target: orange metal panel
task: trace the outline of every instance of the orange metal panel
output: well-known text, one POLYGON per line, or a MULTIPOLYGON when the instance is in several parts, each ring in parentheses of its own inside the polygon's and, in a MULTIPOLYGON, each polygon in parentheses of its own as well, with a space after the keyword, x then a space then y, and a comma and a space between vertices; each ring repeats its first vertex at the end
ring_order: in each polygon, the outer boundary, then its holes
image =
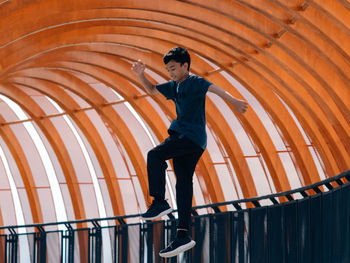
MULTIPOLYGON (((82 81, 70 74, 81 71, 110 86, 124 96, 145 120, 160 141, 166 136, 166 127, 154 108, 144 99, 135 99, 140 94, 129 82, 139 86, 130 70, 130 62, 140 58, 155 72, 167 79, 167 75, 160 57, 174 45, 184 45, 193 52, 214 62, 220 67, 216 73, 223 69, 243 84, 261 104, 279 129, 286 143, 290 146, 295 158, 295 164, 306 184, 319 180, 314 162, 294 121, 276 95, 280 96, 293 112, 318 151, 325 166, 327 176, 332 176, 348 168, 350 164, 350 93, 348 88, 350 68, 350 35, 349 4, 342 0, 316 0, 298 1, 275 0, 233 1, 188 0, 118 1, 75 0, 73 4, 63 0, 23 1, 10 1, 0 12, 0 24, 11 26, 0 28, 0 57, 5 59, 0 60, 0 83, 17 83, 35 88, 52 97, 67 111, 88 138, 104 171, 112 201, 121 198, 109 156, 96 130, 83 112, 73 112, 77 105, 61 92, 62 87, 69 89, 88 101, 112 130, 121 140, 131 158, 145 195, 147 191, 145 162, 133 139, 133 135, 111 107, 106 107, 106 101, 82 81), (49 69, 44 67, 59 67, 62 69, 49 69)), ((250 110, 246 115, 238 117, 249 135, 262 153, 278 191, 286 190, 290 187, 280 159, 264 126, 255 113, 250 110)), ((220 139, 234 164, 245 196, 251 196, 256 192, 246 163, 237 143, 226 138, 233 137, 224 121, 219 109, 208 100, 208 122, 220 139)), ((217 175, 207 152, 199 163, 198 172, 203 191, 209 191, 211 201, 222 201, 223 197, 217 175)), ((73 174, 70 162, 64 149, 54 141, 61 136, 53 128, 49 120, 36 120, 41 129, 51 133, 46 135, 54 146, 55 151, 67 174, 73 174)), ((240 95, 220 75, 213 72, 208 78, 233 94, 240 95)), ((193 72, 203 75, 212 69, 201 59, 193 59, 193 72)), ((174 107, 158 96, 154 96, 155 100, 167 116, 174 118, 174 107)), ((34 105, 30 100, 22 98, 21 107, 29 109, 34 105)), ((73 179, 70 184, 72 197, 78 198, 73 179)), ((123 208, 114 203, 117 214, 122 213, 123 208)), ((80 200, 73 201, 78 211, 80 200)), ((37 110, 34 114, 37 118, 41 113, 37 110)))
MULTIPOLYGON (((17 87, 13 85, 7 85, 5 86, 1 86, 1 91, 2 93, 18 103, 36 122, 39 127, 43 132, 53 148, 56 154, 66 178, 68 187, 70 191, 75 214, 77 219, 85 218, 85 212, 83 206, 79 187, 76 183, 76 179, 73 167, 65 147, 57 131, 49 120, 45 119, 42 120, 39 118, 45 114, 36 103, 26 94, 17 87)), ((21 168, 20 170, 27 182, 28 188, 32 188, 34 192, 29 195, 28 196, 30 203, 35 207, 39 206, 38 198, 35 190, 35 186, 32 179, 30 179, 30 170, 27 164, 26 159, 22 156, 17 162, 18 167, 21 168), (25 177, 27 174, 27 180, 25 177)), ((33 220, 41 220, 35 222, 42 222, 42 217, 41 213, 37 212, 33 213, 33 220), (37 218, 39 214, 40 218, 37 218)), ((17 155, 19 154, 24 155, 17 149, 17 155)), ((11 140, 12 144, 16 141, 15 140, 11 140)))
MULTIPOLYGON (((32 173, 29 167, 28 162, 18 140, 11 129, 8 126, 4 125, 0 127, 0 135, 6 144, 10 151, 12 155, 21 174, 24 185, 28 198, 32 214, 33 223, 39 223, 43 222, 43 218, 40 206, 39 198, 36 189, 32 173)), ((4 123, 5 119, 0 115, 0 123, 4 123)), ((4 94, 2 87, 0 85, 0 92, 4 94)))
MULTIPOLYGON (((109 188, 111 199, 115 213, 119 215, 124 213, 123 203, 117 200, 121 200, 121 196, 118 184, 110 158, 101 139, 93 125, 84 112, 75 112, 76 109, 79 108, 73 100, 63 92, 60 92, 60 88, 56 85, 41 82, 38 80, 25 79, 17 77, 14 81, 27 85, 31 85, 40 91, 48 95, 54 100, 60 99, 60 105, 64 104, 64 109, 71 114, 72 119, 78 124, 80 129, 84 132, 91 145, 98 154, 96 155, 100 162, 100 165, 104 173, 107 185, 109 188)), ((58 75, 53 74, 52 79, 39 71, 40 72, 32 72, 31 78, 36 78, 37 76, 40 80, 44 80, 58 84, 61 82, 57 79, 60 72, 57 72, 58 75)), ((91 89, 87 84, 66 73, 67 74, 63 74, 66 78, 65 83, 61 83, 73 88, 74 84, 70 84, 68 79, 71 78, 80 83, 74 85, 85 85, 85 89, 91 89)), ((77 180, 72 186, 79 188, 77 180)), ((66 178, 68 183, 70 178, 68 175, 66 178)), ((92 94, 93 98, 96 94, 92 94)), ((49 122, 49 120, 45 119, 44 120, 49 122)), ((72 196, 72 202, 73 200, 73 194, 72 196)))

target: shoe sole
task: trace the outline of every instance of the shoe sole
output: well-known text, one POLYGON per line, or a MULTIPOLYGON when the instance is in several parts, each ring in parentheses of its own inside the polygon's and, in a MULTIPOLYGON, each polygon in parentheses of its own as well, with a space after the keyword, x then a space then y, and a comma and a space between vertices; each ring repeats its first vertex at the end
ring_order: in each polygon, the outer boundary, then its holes
POLYGON ((153 217, 142 217, 141 215, 141 219, 148 220, 153 220, 168 214, 174 210, 171 208, 168 209, 153 217))
POLYGON ((165 258, 177 256, 177 255, 186 251, 192 248, 196 245, 196 242, 194 240, 190 240, 192 241, 188 243, 179 247, 175 250, 167 253, 159 253, 160 256, 165 258))

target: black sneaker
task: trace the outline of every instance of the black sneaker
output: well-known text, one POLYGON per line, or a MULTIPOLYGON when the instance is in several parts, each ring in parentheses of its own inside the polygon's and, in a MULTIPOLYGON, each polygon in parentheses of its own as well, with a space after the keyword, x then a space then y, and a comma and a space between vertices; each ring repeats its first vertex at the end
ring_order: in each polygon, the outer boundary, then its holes
POLYGON ((175 238, 175 240, 171 242, 169 246, 166 248, 160 251, 159 255, 162 257, 168 258, 169 257, 173 257, 194 247, 196 243, 194 240, 190 240, 192 239, 188 236, 184 237, 186 238, 175 238))
POLYGON ((165 215, 169 214, 173 210, 165 200, 159 201, 153 200, 153 201, 147 212, 141 215, 141 218, 145 220, 153 220, 165 215))

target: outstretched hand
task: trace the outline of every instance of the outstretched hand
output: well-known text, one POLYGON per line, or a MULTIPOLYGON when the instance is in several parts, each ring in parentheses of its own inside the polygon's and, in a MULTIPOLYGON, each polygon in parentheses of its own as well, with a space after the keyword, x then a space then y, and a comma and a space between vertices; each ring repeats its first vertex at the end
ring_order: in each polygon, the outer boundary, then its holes
POLYGON ((135 74, 140 75, 144 73, 146 67, 144 63, 140 60, 139 60, 135 62, 134 62, 131 69, 132 69, 132 70, 135 74))
POLYGON ((240 100, 235 100, 234 104, 233 104, 235 108, 238 111, 236 112, 242 113, 242 114, 246 112, 248 108, 248 103, 246 101, 240 100))

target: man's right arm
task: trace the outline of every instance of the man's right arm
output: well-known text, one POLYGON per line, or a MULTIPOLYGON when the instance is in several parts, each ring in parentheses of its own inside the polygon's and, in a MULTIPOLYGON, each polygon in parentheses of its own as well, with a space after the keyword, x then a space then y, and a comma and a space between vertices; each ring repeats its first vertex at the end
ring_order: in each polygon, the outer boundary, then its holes
POLYGON ((140 60, 137 60, 139 61, 133 63, 131 70, 137 75, 141 83, 146 90, 148 94, 153 95, 157 94, 159 93, 157 89, 156 90, 156 85, 154 84, 145 76, 144 72, 146 67, 144 63, 140 60))

